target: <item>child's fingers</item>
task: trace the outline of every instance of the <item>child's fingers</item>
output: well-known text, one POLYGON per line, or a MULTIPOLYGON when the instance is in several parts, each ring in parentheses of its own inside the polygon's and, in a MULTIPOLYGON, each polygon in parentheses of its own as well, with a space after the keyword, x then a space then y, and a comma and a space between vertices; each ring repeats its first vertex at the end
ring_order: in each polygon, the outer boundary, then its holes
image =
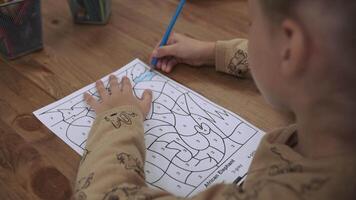
POLYGON ((162 71, 166 72, 168 62, 169 58, 164 58, 166 59, 162 59, 162 71))
POLYGON ((172 71, 172 70, 178 63, 177 59, 173 58, 169 60, 167 64, 166 72, 169 73, 172 71))
POLYGON ((108 93, 108 92, 105 87, 102 81, 100 80, 96 82, 96 87, 98 92, 100 96, 103 100, 107 98, 109 94, 108 93))
MULTIPOLYGON (((157 50, 164 47, 160 47, 160 45, 162 41, 161 39, 160 42, 156 44, 156 45, 149 57, 149 62, 151 63, 154 57, 155 58, 161 58, 165 56, 158 56, 160 55, 158 51, 160 50, 157 50)), ((167 45, 165 46, 171 46, 176 43, 176 38, 175 40, 176 34, 177 33, 171 33, 171 34, 167 42, 167 45)), ((162 68, 161 67, 160 65, 158 69, 162 68)), ((157 63, 157 65, 156 68, 158 65, 157 63)))
POLYGON ((151 64, 153 58, 155 58, 156 50, 159 48, 162 41, 161 39, 155 46, 151 54, 149 60, 151 64))
POLYGON ((151 103, 152 97, 152 91, 148 89, 146 89, 143 93, 141 100, 144 102, 145 102, 149 101, 147 102, 151 103))
POLYGON ((153 52, 153 57, 160 58, 170 56, 177 56, 177 51, 176 53, 177 47, 177 45, 175 44, 171 45, 169 45, 161 47, 157 49, 153 52))
POLYGON ((95 110, 97 109, 95 108, 97 108, 99 104, 90 94, 86 93, 84 93, 84 98, 88 105, 95 110))
MULTIPOLYGON (((152 96, 152 91, 150 90, 145 90, 141 99, 140 103, 143 110, 143 114, 146 115, 149 111, 151 106, 153 95, 152 96)), ((144 117, 146 117, 145 115, 144 117)))
POLYGON ((162 68, 162 59, 159 59, 157 63, 156 69, 161 70, 162 68))
POLYGON ((132 86, 130 81, 129 78, 125 76, 126 77, 123 77, 121 84, 122 84, 122 88, 123 92, 131 92, 132 90, 132 86))
POLYGON ((117 77, 114 75, 110 75, 109 81, 110 83, 110 89, 112 93, 116 93, 120 90, 119 86, 120 88, 117 77))
POLYGON ((157 43, 151 54, 149 58, 149 62, 152 63, 153 58, 155 58, 154 54, 155 55, 156 54, 156 50, 159 48, 161 41, 158 43, 157 43))
MULTIPOLYGON (((156 58, 157 53, 157 49, 159 49, 162 41, 161 39, 155 46, 149 58, 149 61, 152 62, 152 60, 155 56, 156 58)), ((171 35, 170 35, 166 45, 170 45, 175 44, 177 40, 176 41, 176 36, 180 35, 178 34, 177 34, 174 32, 172 32, 171 35)))

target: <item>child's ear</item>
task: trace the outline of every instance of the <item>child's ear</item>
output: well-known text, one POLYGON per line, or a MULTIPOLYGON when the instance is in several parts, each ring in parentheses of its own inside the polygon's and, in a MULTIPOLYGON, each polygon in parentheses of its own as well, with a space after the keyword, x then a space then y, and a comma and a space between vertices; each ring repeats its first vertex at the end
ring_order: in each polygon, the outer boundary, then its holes
POLYGON ((306 62, 307 57, 308 53, 308 47, 307 36, 305 31, 302 25, 298 23, 295 20, 287 19, 283 21, 281 26, 282 30, 283 43, 282 48, 281 56, 282 56, 281 69, 283 74, 288 77, 299 76, 303 74, 307 67, 306 62))

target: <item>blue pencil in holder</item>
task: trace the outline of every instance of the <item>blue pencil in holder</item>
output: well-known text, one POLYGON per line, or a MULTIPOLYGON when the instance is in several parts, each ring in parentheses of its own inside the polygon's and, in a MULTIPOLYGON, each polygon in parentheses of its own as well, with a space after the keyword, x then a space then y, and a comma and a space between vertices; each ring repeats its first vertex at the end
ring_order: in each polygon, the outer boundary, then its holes
POLYGON ((40 0, 14 0, 6 3, 0 4, 0 54, 6 59, 14 59, 18 57, 39 49, 43 49, 42 30, 41 16, 40 5, 40 0))

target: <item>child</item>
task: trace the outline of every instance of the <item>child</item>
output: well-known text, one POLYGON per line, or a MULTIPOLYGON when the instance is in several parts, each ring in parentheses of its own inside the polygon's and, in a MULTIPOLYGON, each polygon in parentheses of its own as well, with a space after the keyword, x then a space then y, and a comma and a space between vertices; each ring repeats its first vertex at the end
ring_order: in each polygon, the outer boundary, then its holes
MULTIPOLYGON (((257 151, 247 177, 242 186, 218 184, 197 195, 192 199, 226 199, 230 200, 241 199, 247 200, 258 199, 264 200, 273 199, 356 199, 356 128, 355 124, 356 104, 356 90, 353 85, 356 74, 356 37, 355 15, 356 2, 351 0, 249 0, 252 22, 249 37, 249 59, 247 63, 247 40, 239 40, 213 43, 197 41, 178 34, 172 35, 168 46, 154 50, 153 56, 161 59, 157 68, 169 73, 177 63, 184 63, 195 65, 216 65, 217 69, 241 77, 245 76, 249 69, 259 89, 268 102, 277 108, 293 112, 298 120, 296 125, 266 134, 257 151)), ((110 79, 111 95, 105 90, 101 82, 96 83, 103 102, 98 102, 89 95, 84 96, 98 114, 87 143, 87 149, 81 163, 75 195, 77 199, 153 199, 172 200, 177 198, 168 193, 150 189, 146 186, 143 168, 145 149, 143 134, 143 120, 149 110, 152 99, 150 91, 145 91, 141 100, 133 97, 130 82, 126 77, 119 83, 113 75, 110 79)))

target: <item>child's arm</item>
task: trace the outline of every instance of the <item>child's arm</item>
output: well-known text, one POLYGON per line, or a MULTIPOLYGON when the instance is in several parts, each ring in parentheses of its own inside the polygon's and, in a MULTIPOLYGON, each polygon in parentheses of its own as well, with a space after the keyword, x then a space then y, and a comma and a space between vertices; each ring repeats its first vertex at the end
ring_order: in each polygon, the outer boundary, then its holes
MULTIPOLYGON (((111 95, 106 91, 102 82, 98 82, 97 87, 103 101, 98 102, 89 95, 84 96, 88 103, 97 113, 97 118, 93 126, 87 142, 86 149, 81 162, 78 173, 75 191, 75 199, 105 199, 173 199, 179 199, 166 192, 159 191, 148 188, 145 182, 145 176, 143 168, 145 160, 145 147, 143 131, 143 121, 144 117, 149 111, 152 99, 152 95, 146 90, 143 96, 143 99, 139 100, 135 98, 132 92, 130 81, 125 77, 119 85, 115 77, 110 77, 110 85, 111 95)), ((225 193, 233 191, 233 187, 218 185, 199 195, 194 199, 221 199, 225 193)))
MULTIPOLYGON (((145 180, 144 166, 146 149, 144 139, 143 120, 149 111, 152 101, 152 94, 148 91, 144 91, 142 99, 137 99, 133 94, 131 83, 128 78, 123 78, 120 85, 115 76, 110 76, 110 87, 111 95, 107 92, 102 82, 97 82, 97 88, 101 98, 100 102, 96 101, 94 98, 87 94, 85 98, 88 103, 97 113, 97 117, 89 135, 87 142, 86 149, 79 168, 74 195, 75 199, 80 200, 108 200, 129 199, 142 200, 146 199, 153 200, 174 200, 183 199, 174 196, 168 193, 152 189, 147 186, 145 180)), ((264 184, 263 180, 245 182, 243 189, 234 185, 225 185, 221 184, 213 186, 205 191, 191 198, 191 200, 219 200, 224 199, 228 200, 243 199, 267 200, 276 199, 289 199, 289 195, 288 190, 278 184, 273 184, 273 178, 267 176, 267 180, 264 184)))
POLYGON ((243 78, 249 75, 248 56, 247 52, 247 48, 248 40, 244 39, 235 39, 228 41, 220 41, 216 42, 215 58, 215 62, 216 70, 234 75, 238 77, 243 78))
POLYGON ((170 36, 167 46, 161 47, 156 47, 150 57, 155 57, 160 58, 156 68, 166 72, 170 72, 177 64, 182 63, 188 64, 194 66, 200 66, 205 65, 212 66, 216 65, 216 70, 234 75, 242 78, 247 76, 249 71, 247 59, 247 45, 248 41, 245 39, 237 39, 229 41, 207 42, 196 40, 180 34, 175 33, 170 36))

